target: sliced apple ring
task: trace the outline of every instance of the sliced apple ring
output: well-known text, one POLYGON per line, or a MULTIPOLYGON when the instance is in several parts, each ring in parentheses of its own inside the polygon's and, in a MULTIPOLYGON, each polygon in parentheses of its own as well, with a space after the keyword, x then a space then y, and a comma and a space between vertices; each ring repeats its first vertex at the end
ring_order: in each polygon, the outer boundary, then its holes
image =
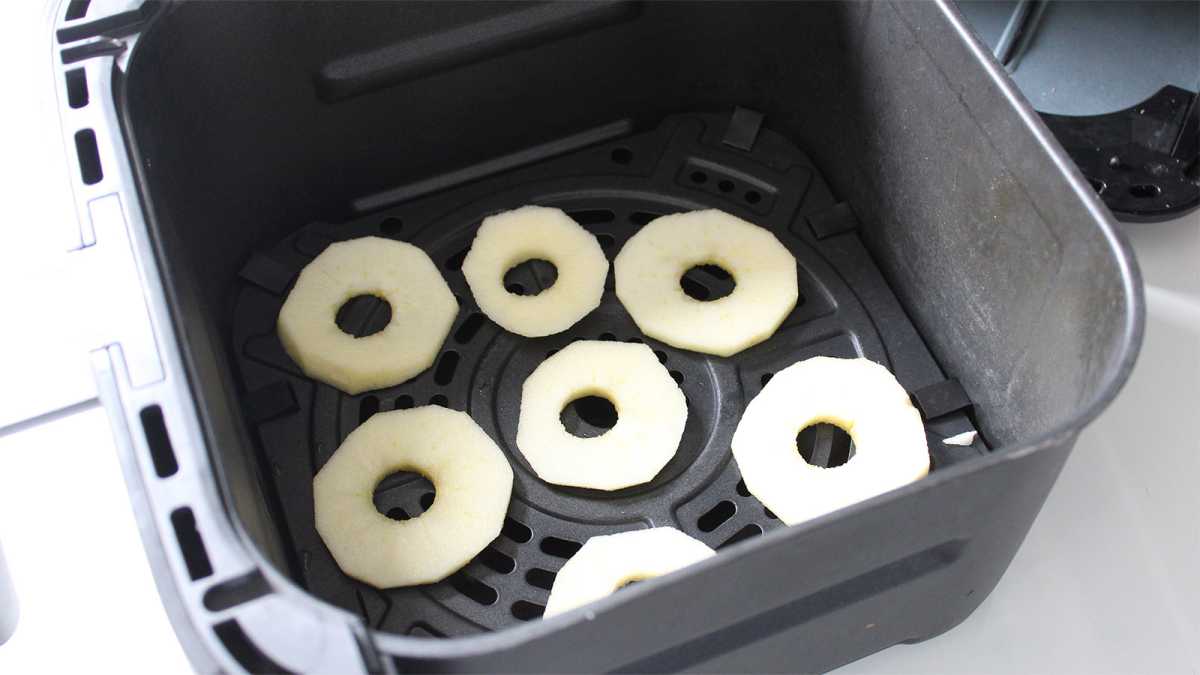
POLYGON ((759 394, 749 403, 732 439, 732 451, 748 490, 786 524, 800 523, 916 481, 929 472, 930 460, 923 423, 907 394, 889 370, 866 359, 815 357, 792 365, 776 373, 759 394), (831 468, 809 465, 797 450, 796 439, 800 430, 817 423, 834 424, 848 433, 854 445, 854 454, 844 465, 831 468))
POLYGON ((316 528, 341 570, 352 577, 381 589, 437 582, 460 569, 499 535, 510 500, 513 476, 508 460, 492 439, 465 413, 434 405, 376 414, 350 434, 313 479, 316 528), (419 472, 435 486, 435 500, 429 509, 413 519, 398 522, 378 512, 373 502, 374 489, 386 476, 401 471, 419 472))
POLYGON ((556 575, 546 607, 544 617, 550 617, 606 597, 626 584, 667 574, 714 555, 714 551, 703 543, 670 526, 653 528, 592 537, 564 565, 556 575))
POLYGON ((350 394, 398 384, 414 377, 432 365, 458 313, 458 302, 427 253, 410 244, 375 236, 333 243, 303 269, 281 309, 277 322, 278 334, 286 351, 307 375, 350 394), (375 334, 357 338, 343 331, 336 323, 337 312, 348 300, 361 295, 374 295, 388 302, 393 316, 387 326, 375 334))
POLYGON ((480 226, 462 266, 463 273, 479 308, 493 321, 509 332, 528 337, 546 336, 568 329, 600 304, 608 271, 608 261, 596 238, 559 209, 536 206, 526 206, 485 218, 480 226), (504 275, 515 266, 530 260, 544 260, 553 264, 557 271, 557 277, 551 286, 534 295, 521 295, 509 292, 504 285, 504 275))
POLYGON ((794 257, 768 230, 716 209, 662 216, 648 223, 624 245, 614 262, 616 295, 644 334, 679 348, 728 357, 771 337, 795 306, 798 298, 797 266, 794 257), (731 294, 715 300, 697 300, 684 293, 680 279, 693 267, 713 264, 728 272, 736 284, 731 294))
POLYGON ((676 453, 687 418, 687 402, 681 390, 647 345, 601 341, 576 341, 543 361, 523 384, 516 445, 539 478, 553 484, 612 491, 650 481, 676 453), (589 396, 605 397, 617 411, 616 425, 598 437, 584 438, 568 433, 559 416, 570 402, 589 396))

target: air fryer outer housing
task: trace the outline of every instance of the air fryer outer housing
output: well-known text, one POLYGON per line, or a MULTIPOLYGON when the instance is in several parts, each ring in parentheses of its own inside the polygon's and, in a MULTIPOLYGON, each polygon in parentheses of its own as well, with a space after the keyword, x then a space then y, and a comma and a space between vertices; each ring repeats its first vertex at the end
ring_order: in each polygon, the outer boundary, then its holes
MULTIPOLYGON (((1132 255, 1088 185, 951 5, 878 1, 858 4, 599 3, 578 5, 291 3, 138 3, 106 15, 113 4, 65 2, 54 43, 64 138, 78 172, 74 187, 80 223, 75 255, 92 257, 112 306, 111 340, 91 353, 99 388, 111 419, 146 550, 170 618, 199 671, 824 671, 895 644, 930 639, 963 621, 993 588, 1016 552, 1082 428, 1111 401, 1132 367, 1144 324, 1140 280, 1132 255), (373 630, 356 614, 314 598, 293 581, 295 558, 269 490, 247 411, 255 406, 235 376, 230 341, 233 290, 247 260, 310 222, 342 223, 457 186, 471 186, 649 130, 681 112, 728 116, 736 108, 761 112, 765 129, 805 150, 828 183, 829 207, 852 210, 863 245, 945 378, 961 383, 990 452, 936 469, 914 484, 796 527, 776 528, 677 574, 643 583, 579 611, 470 636, 434 640, 373 630)), ((795 214, 801 230, 823 219, 815 212, 795 214)))

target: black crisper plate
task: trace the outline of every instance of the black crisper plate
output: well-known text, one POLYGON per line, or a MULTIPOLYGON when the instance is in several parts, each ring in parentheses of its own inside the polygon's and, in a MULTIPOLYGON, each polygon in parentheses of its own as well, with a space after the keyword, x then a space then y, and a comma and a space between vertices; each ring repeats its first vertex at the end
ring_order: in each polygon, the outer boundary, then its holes
MULTIPOLYGON (((727 546, 781 525, 743 486, 728 444, 744 407, 775 371, 813 355, 864 356, 888 365, 910 392, 945 393, 945 378, 860 242, 852 209, 836 202, 809 158, 781 136, 761 127, 758 115, 741 110, 733 116, 695 115, 670 117, 655 130, 421 196, 346 223, 308 225, 247 261, 236 291, 233 332, 247 418, 255 428, 262 469, 292 549, 293 576, 314 595, 361 614, 370 626, 391 632, 431 636, 458 635, 499 628, 540 616, 556 572, 589 536, 670 524, 714 547, 727 546), (480 313, 460 271, 462 261, 483 216, 527 204, 561 207, 598 238, 610 260, 639 227, 658 215, 702 208, 720 208, 771 230, 798 259, 801 300, 773 338, 728 359, 678 350, 643 336, 613 294, 611 272, 601 306, 563 334, 530 340, 504 332, 480 313), (314 529, 311 480, 341 441, 372 413, 430 403, 466 410, 507 454, 515 472, 514 493, 502 535, 458 573, 441 583, 380 591, 342 575, 314 529), (367 235, 391 237, 418 245, 436 261, 462 307, 435 366, 403 385, 351 396, 303 376, 284 351, 274 330, 277 314, 295 275, 329 243, 367 235), (649 344, 686 393, 689 415, 678 453, 651 483, 611 493, 551 486, 538 480, 514 445, 522 382, 547 355, 577 339, 640 341, 649 344)), ((987 450, 981 440, 966 448, 943 445, 941 438, 972 429, 967 401, 930 395, 924 408, 934 470, 987 450)), ((376 505, 394 517, 416 516, 429 506, 432 489, 422 477, 389 477, 376 491, 376 505)), ((350 306, 342 324, 362 333, 380 321, 379 302, 350 306)), ((686 282, 692 293, 716 292, 727 280, 695 273, 686 282)), ((545 281, 536 268, 509 282, 531 288, 545 281)))

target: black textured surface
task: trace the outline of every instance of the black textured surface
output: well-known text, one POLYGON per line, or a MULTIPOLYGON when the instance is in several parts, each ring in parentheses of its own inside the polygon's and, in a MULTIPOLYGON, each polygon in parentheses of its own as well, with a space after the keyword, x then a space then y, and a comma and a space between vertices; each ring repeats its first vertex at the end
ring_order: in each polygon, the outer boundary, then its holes
MULTIPOLYGON (((479 181, 342 224, 305 226, 261 255, 295 275, 330 241, 375 234, 410 241, 429 253, 460 300, 461 309, 436 365, 407 383, 353 397, 303 377, 281 347, 273 325, 285 295, 259 283, 242 283, 237 291, 233 338, 244 388, 253 393, 284 378, 296 393, 296 410, 258 425, 257 435, 291 539, 299 581, 318 596, 362 614, 370 625, 392 632, 425 635, 456 635, 501 627, 540 616, 556 571, 588 536, 656 525, 673 525, 718 549, 781 525, 744 489, 728 444, 744 406, 777 370, 812 355, 864 356, 889 365, 909 391, 945 379, 852 231, 818 241, 804 224, 806 215, 835 205, 822 178, 804 154, 769 129, 760 132, 752 154, 730 149, 720 142, 728 120, 720 116, 669 117, 657 130, 479 181), (529 203, 561 207, 597 236, 609 260, 641 225, 659 214, 702 208, 721 208, 772 230, 797 258, 801 300, 774 337, 729 359, 677 350, 643 336, 612 293, 611 271, 602 305, 565 333, 533 340, 506 333, 479 313, 459 268, 482 217, 529 203), (439 584, 381 591, 351 580, 338 570, 313 527, 311 478, 348 434, 373 413, 433 403, 467 411, 508 454, 516 477, 505 532, 463 570, 439 584), (643 341, 650 345, 687 395, 689 416, 677 456, 650 483, 610 493, 550 486, 536 478, 514 445, 522 382, 547 355, 577 339, 643 341)), ((396 518, 415 517, 432 503, 429 482, 411 474, 386 479, 375 492, 378 509, 396 518)), ((952 414, 928 427, 935 468, 987 450, 982 445, 951 453, 937 439, 972 428, 965 416, 952 414)), ((346 320, 363 330, 372 320, 373 308, 364 306, 346 320)), ((693 273, 691 283, 719 293, 722 279, 693 273)), ((522 285, 531 289, 545 283, 534 265, 522 285)))

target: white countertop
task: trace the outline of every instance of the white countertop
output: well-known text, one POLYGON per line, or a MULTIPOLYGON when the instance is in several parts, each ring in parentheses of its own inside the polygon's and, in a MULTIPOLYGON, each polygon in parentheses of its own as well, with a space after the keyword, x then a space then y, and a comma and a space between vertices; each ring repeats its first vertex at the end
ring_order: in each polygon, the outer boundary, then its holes
MULTIPOLYGON (((1200 673, 1200 466, 1200 439, 1189 422, 1200 412, 1200 213, 1172 223, 1126 226, 1140 258, 1147 283, 1148 320, 1145 346, 1132 378, 1110 410, 1084 432, 1027 539, 998 588, 964 624, 931 641, 889 649, 843 668, 844 673, 1059 673, 1200 673)), ((183 673, 189 668, 162 609, 139 539, 104 412, 97 405, 85 354, 89 333, 81 320, 90 308, 78 306, 80 275, 65 252, 63 228, 74 222, 46 64, 14 69, 8 92, 30 92, 25 106, 9 106, 0 133, 6 153, 3 179, 9 190, 0 259, 0 293, 6 318, 0 361, 0 542, 22 609, 15 635, 0 647, 0 673, 120 671, 130 673, 183 673)), ((46 4, 21 1, 0 6, 0 23, 29 28, 10 31, 4 46, 7 64, 27 63, 31 54, 49 59, 46 4)))

